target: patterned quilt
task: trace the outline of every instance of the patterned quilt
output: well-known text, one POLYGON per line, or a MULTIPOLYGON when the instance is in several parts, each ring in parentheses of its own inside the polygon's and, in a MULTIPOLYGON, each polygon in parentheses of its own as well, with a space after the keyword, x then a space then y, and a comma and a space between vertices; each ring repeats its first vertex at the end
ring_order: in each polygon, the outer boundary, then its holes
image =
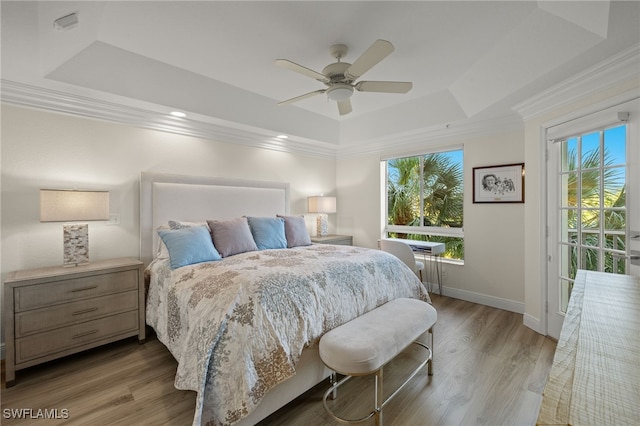
POLYGON ((395 298, 410 297, 430 301, 427 291, 411 270, 395 257, 382 251, 348 246, 326 245, 312 245, 288 249, 255 251, 225 258, 221 261, 202 263, 170 270, 168 259, 156 259, 149 266, 150 286, 147 298, 147 323, 154 328, 160 341, 166 345, 178 362, 175 384, 176 388, 197 391, 197 398, 194 425, 232 425, 250 413, 258 404, 267 391, 295 374, 295 368, 303 349, 318 342, 323 333, 395 298))

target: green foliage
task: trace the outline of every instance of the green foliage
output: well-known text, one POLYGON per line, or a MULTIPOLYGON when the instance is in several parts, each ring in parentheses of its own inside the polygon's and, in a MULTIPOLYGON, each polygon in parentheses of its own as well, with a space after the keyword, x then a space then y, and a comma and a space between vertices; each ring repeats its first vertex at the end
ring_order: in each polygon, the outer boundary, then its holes
POLYGON ((413 221, 416 216, 415 211, 419 209, 418 201, 416 196, 419 192, 419 157, 407 157, 389 161, 389 178, 387 183, 389 224, 408 225, 413 221))
POLYGON ((617 260, 610 252, 605 252, 603 265, 599 264, 598 248, 624 251, 626 246, 624 236, 626 225, 626 187, 623 167, 612 167, 614 160, 605 148, 603 159, 603 166, 601 170, 599 150, 586 153, 578 169, 578 157, 575 149, 567 151, 566 171, 567 169, 566 205, 571 209, 567 211, 568 223, 569 241, 573 246, 570 252, 570 269, 573 275, 578 268, 589 270, 624 273, 625 266, 624 261, 617 260), (582 241, 578 240, 578 225, 582 231, 582 241), (600 230, 604 231, 605 241, 600 241, 600 230), (596 232, 583 232, 592 230, 596 232))
MULTIPOLYGON (((462 164, 451 160, 449 156, 442 153, 424 155, 423 157, 415 156, 389 160, 388 165, 387 197, 388 201, 388 223, 393 225, 414 226, 453 227, 463 227, 463 175, 462 164)), ((446 243, 446 250, 445 257, 462 259, 464 254, 464 243, 462 238, 431 236, 399 233, 393 236, 400 238, 419 239, 446 243)))
POLYGON ((463 177, 461 164, 452 162, 449 157, 438 154, 432 154, 425 157, 423 166, 424 186, 423 196, 424 202, 424 226, 463 227, 463 177))

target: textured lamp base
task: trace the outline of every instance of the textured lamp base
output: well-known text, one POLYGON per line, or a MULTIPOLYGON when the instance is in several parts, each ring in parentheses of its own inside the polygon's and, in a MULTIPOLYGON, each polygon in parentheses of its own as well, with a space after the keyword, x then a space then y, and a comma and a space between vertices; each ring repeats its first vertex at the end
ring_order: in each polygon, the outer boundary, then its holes
POLYGON ((327 214, 321 213, 317 216, 316 222, 317 228, 317 236, 321 236, 323 237, 328 235, 328 218, 327 214))
POLYGON ((88 251, 89 247, 88 242, 88 224, 82 224, 80 225, 64 225, 63 233, 64 243, 64 251, 63 266, 75 266, 89 263, 89 256, 88 251))

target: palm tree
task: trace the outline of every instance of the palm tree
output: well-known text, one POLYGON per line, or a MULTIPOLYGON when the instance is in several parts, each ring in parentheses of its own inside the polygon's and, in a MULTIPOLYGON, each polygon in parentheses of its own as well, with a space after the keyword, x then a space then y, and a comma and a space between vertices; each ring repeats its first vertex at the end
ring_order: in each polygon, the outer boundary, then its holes
MULTIPOLYGON (((423 226, 450 227, 463 227, 463 182, 462 165, 452 160, 446 154, 439 153, 426 155, 422 159, 422 175, 420 172, 421 158, 417 156, 390 160, 388 164, 388 171, 389 175, 387 184, 388 198, 388 223, 396 225, 419 226, 422 222, 423 226), (422 195, 423 205, 423 218, 420 217, 420 199, 421 177, 423 181, 423 191, 422 195)), ((464 248, 462 239, 448 237, 428 236, 429 240, 445 243, 447 249, 445 256, 462 260, 464 248)), ((427 236, 414 234, 398 233, 396 237, 426 240, 427 236)))
POLYGON ((575 272, 578 267, 578 258, 582 257, 581 269, 624 273, 625 266, 624 262, 617 262, 611 255, 605 256, 603 268, 598 267, 598 251, 594 248, 601 247, 625 251, 624 235, 618 235, 614 232, 607 234, 608 239, 599 245, 599 231, 602 224, 604 231, 625 231, 626 219, 624 208, 626 204, 626 187, 624 183, 624 175, 621 168, 609 168, 615 163, 609 152, 605 149, 603 153, 603 163, 605 167, 601 175, 599 150, 595 150, 587 154, 582 160, 580 171, 578 171, 578 157, 574 148, 567 151, 567 184, 566 205, 571 209, 577 209, 567 211, 569 239, 574 246, 571 252, 571 270, 575 272), (604 215, 600 216, 600 185, 602 179, 604 215), (584 232, 582 241, 578 241, 578 225, 583 231, 593 230, 593 233, 584 232), (580 182, 581 192, 577 190, 580 182), (579 206, 581 214, 577 215, 579 206))
POLYGON ((461 164, 455 163, 448 157, 441 154, 432 154, 425 157, 423 165, 424 187, 424 225, 430 226, 463 227, 463 178, 461 164))
POLYGON ((389 223, 396 225, 407 225, 411 226, 416 217, 416 209, 419 213, 418 203, 417 205, 419 190, 419 157, 406 157, 388 161, 388 174, 387 189, 389 223))

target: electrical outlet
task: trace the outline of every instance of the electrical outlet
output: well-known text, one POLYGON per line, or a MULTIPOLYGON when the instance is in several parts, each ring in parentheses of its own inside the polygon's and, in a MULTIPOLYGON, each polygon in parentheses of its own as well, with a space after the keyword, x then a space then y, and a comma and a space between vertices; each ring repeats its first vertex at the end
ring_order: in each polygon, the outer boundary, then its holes
POLYGON ((111 213, 113 214, 109 214, 109 219, 107 223, 107 225, 120 225, 120 215, 116 213, 111 213))

